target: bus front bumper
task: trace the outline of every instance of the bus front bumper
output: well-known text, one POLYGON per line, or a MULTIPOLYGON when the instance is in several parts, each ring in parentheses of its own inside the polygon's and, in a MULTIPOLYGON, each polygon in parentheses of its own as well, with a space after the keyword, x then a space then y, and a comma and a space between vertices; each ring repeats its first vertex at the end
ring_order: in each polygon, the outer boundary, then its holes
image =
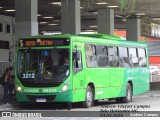
POLYGON ((17 92, 16 93, 16 98, 17 102, 72 102, 73 94, 73 90, 68 90, 64 92, 48 93, 49 94, 44 93, 46 94, 34 93, 33 95, 33 93, 17 92))

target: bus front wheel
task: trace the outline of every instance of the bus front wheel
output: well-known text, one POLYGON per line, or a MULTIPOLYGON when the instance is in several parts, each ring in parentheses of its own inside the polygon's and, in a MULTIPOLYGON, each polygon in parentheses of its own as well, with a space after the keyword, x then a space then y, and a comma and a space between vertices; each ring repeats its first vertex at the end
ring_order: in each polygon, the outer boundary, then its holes
POLYGON ((89 86, 88 85, 86 92, 86 97, 84 102, 83 103, 83 107, 88 108, 93 106, 94 99, 93 95, 94 97, 93 92, 93 91, 91 87, 89 86))
POLYGON ((128 82, 126 90, 126 96, 122 98, 122 102, 124 103, 128 103, 132 101, 132 88, 130 84, 128 82))

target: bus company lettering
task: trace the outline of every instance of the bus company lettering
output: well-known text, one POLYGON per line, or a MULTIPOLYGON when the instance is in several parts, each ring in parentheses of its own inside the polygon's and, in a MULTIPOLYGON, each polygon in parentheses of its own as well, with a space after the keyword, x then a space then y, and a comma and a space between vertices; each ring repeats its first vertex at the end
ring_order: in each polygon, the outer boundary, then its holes
POLYGON ((97 91, 96 94, 103 94, 103 91, 97 91))
POLYGON ((24 89, 24 92, 29 93, 36 93, 40 91, 37 89, 24 89))
POLYGON ((57 90, 55 89, 41 89, 43 90, 39 89, 24 89, 24 92, 29 93, 37 93, 42 92, 40 93, 44 92, 42 93, 48 93, 49 91, 49 93, 53 92, 57 92, 57 90))
POLYGON ((51 40, 40 40, 39 45, 42 46, 49 46, 53 44, 53 41, 51 40))

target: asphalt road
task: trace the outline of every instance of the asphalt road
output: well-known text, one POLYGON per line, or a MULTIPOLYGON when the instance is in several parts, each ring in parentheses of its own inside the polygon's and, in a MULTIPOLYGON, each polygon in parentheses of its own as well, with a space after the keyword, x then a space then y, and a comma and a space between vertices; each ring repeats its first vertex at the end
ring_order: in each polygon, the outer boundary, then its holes
MULTIPOLYGON (((72 108, 71 111, 100 111, 102 108, 107 107, 109 109, 128 109, 132 110, 133 109, 137 109, 139 111, 160 111, 160 95, 155 93, 149 94, 146 93, 138 96, 134 96, 133 99, 134 100, 130 103, 125 104, 123 103, 117 104, 113 99, 112 101, 106 100, 102 100, 95 104, 94 107, 88 108, 83 108, 80 103, 75 103, 72 108)), ((44 110, 61 111, 68 111, 68 104, 66 103, 56 103, 58 104, 52 103, 30 103, 26 104, 15 104, 12 109, 17 110, 44 110)))
MULTIPOLYGON (((125 107, 126 105, 128 110, 129 109, 132 109, 134 107, 128 107, 129 106, 134 106, 135 109, 138 109, 140 111, 144 111, 142 110, 149 111, 160 111, 160 97, 150 97, 148 98, 134 98, 132 102, 127 104, 117 104, 115 101, 102 100, 97 103, 94 107, 89 108, 85 108, 81 107, 81 104, 75 103, 72 108, 71 111, 99 111, 104 107, 115 109, 122 109, 122 108, 126 109, 125 107), (124 107, 122 106, 124 105, 124 107), (143 106, 145 107, 142 107, 143 106), (113 107, 115 108, 112 108, 113 107)), ((51 103, 38 103, 34 104, 30 103, 31 104, 24 104, 18 105, 14 105, 14 109, 17 110, 47 110, 64 111, 68 110, 68 105, 66 104, 59 103, 55 104, 51 103)))
MULTIPOLYGON (((117 120, 117 117, 87 117, 89 116, 84 117, 72 117, 72 116, 68 117, 64 117, 67 112, 69 112, 73 113, 73 116, 78 113, 83 112, 86 114, 89 114, 86 112, 92 112, 96 111, 99 113, 104 110, 117 111, 115 110, 124 111, 143 111, 151 113, 156 113, 158 110, 159 112, 159 116, 157 117, 140 117, 136 116, 128 117, 118 117, 118 120, 152 120, 150 119, 156 120, 160 119, 160 91, 152 91, 154 92, 149 92, 136 96, 133 97, 133 101, 132 102, 127 104, 117 103, 114 101, 102 100, 97 103, 94 107, 88 108, 83 108, 82 109, 81 104, 73 104, 73 108, 70 110, 68 110, 68 108, 67 104, 60 104, 48 103, 44 103, 34 104, 36 103, 24 104, 20 105, 16 103, 11 108, 1 109, 1 111, 15 111, 17 110, 21 112, 22 111, 26 111, 30 112, 35 111, 44 111, 42 112, 50 111, 51 116, 57 113, 58 112, 66 112, 64 113, 60 113, 61 115, 61 117, 53 117, 35 118, 29 118, 29 120, 54 120, 52 119, 59 120, 68 120, 66 119, 73 120, 80 120, 78 119, 87 120, 89 119, 94 120, 101 120, 105 119, 110 120, 117 120), (156 111, 156 112, 152 112, 152 111, 156 111)), ((23 119, 21 118, 12 118, 12 120, 17 119, 15 120, 23 119)), ((26 119, 28 120, 28 118, 22 118, 25 120, 26 119)), ((0 118, 0 120, 2 119, 4 118, 0 118)))

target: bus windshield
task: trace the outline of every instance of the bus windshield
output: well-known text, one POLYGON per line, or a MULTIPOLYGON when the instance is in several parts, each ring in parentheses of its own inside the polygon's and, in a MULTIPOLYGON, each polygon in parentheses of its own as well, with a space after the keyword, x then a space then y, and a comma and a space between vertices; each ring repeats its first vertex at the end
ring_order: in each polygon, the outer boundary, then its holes
POLYGON ((46 86, 45 83, 47 84, 52 83, 60 83, 64 81, 67 76, 68 78, 69 72, 69 49, 61 49, 55 48, 53 49, 43 49, 39 50, 35 49, 31 49, 19 50, 18 55, 18 69, 17 73, 19 78, 22 83, 23 84, 28 86, 28 84, 41 83, 45 86, 46 86))

